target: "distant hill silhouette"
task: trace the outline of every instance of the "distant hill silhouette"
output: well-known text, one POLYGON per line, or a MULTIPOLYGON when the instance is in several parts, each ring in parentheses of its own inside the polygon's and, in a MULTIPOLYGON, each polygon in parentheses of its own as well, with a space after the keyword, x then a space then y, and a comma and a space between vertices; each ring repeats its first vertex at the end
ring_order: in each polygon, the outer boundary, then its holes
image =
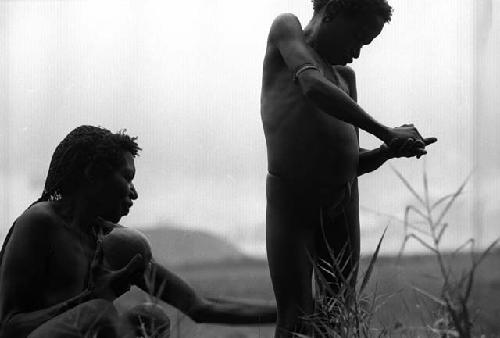
POLYGON ((150 228, 139 228, 148 238, 151 244, 154 256, 157 261, 168 266, 198 264, 232 260, 234 261, 246 259, 246 255, 241 252, 237 247, 222 238, 209 233, 197 230, 187 230, 169 225, 158 224, 150 228))

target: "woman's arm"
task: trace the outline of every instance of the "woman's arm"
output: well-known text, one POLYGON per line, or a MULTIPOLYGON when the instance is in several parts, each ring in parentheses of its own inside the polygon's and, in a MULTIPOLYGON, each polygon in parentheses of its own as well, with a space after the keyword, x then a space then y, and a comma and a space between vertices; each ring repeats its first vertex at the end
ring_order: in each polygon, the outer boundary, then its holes
POLYGON ((277 318, 277 312, 276 305, 266 302, 234 300, 215 298, 206 298, 199 295, 196 292, 190 285, 178 276, 157 263, 152 262, 146 277, 138 285, 141 289, 175 307, 187 315, 193 320, 198 323, 246 324, 252 324, 275 323, 277 318))

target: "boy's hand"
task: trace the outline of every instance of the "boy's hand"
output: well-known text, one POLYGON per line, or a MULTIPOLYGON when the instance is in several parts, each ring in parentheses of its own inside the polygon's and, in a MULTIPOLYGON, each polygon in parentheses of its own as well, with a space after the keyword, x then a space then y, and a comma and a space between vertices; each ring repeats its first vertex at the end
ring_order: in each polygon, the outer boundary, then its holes
POLYGON ((407 158, 424 156, 427 153, 425 149, 416 147, 416 142, 412 139, 402 140, 404 139, 397 139, 392 142, 390 147, 385 143, 380 146, 380 148, 386 155, 388 159, 405 157, 407 158))
MULTIPOLYGON (((411 157, 415 157, 419 158, 428 153, 425 149, 426 146, 436 142, 437 138, 430 137, 432 138, 422 138, 421 140, 413 138, 396 138, 391 141, 389 145, 384 144, 380 147, 387 152, 389 158, 411 157)), ((404 125, 399 129, 404 128, 413 127, 413 125, 404 125)))
POLYGON ((388 144, 392 148, 393 148, 392 144, 398 139, 407 140, 413 139, 413 143, 414 142, 418 143, 415 145, 419 148, 425 148, 425 143, 424 145, 423 139, 416 127, 412 124, 405 124, 400 127, 393 128, 389 128, 385 139, 383 139, 384 143, 388 144))

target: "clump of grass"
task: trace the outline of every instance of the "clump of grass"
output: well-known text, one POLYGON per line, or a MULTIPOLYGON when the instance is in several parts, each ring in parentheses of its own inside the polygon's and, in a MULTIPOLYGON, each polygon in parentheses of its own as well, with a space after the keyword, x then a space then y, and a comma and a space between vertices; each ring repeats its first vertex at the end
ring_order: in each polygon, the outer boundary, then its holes
MULTIPOLYGON (((328 247, 331 263, 323 260, 313 264, 315 279, 320 291, 316 298, 316 308, 314 313, 303 317, 304 321, 310 325, 314 337, 323 338, 350 337, 348 338, 383 336, 388 330, 373 329, 372 325, 374 314, 383 304, 382 300, 388 296, 378 295, 376 291, 368 295, 364 293, 371 277, 387 227, 382 235, 367 267, 361 278, 357 279, 357 264, 346 277, 343 272, 349 261, 349 253, 347 244, 339 254, 335 255, 332 249, 328 247), (329 282, 327 277, 332 277, 338 281, 334 286, 329 282)), ((302 334, 295 334, 296 337, 307 338, 302 334)))
MULTIPOLYGON (((138 318, 140 325, 140 333, 142 338, 170 338, 170 321, 160 321, 150 318, 146 324, 142 317, 138 318)), ((153 265, 149 265, 144 274, 144 278, 147 289, 154 293, 151 296, 148 291, 147 296, 149 301, 149 305, 152 307, 156 306, 160 308, 162 307, 159 301, 160 297, 163 292, 166 285, 166 280, 163 280, 157 288, 157 272, 153 265)))
MULTIPOLYGON (((414 286, 413 289, 416 294, 424 297, 437 306, 437 313, 425 306, 425 310, 434 316, 423 324, 424 328, 410 328, 399 322, 391 329, 373 327, 374 315, 392 295, 378 295, 376 290, 370 294, 364 294, 376 262, 384 235, 381 238, 365 272, 359 280, 353 281, 356 277, 354 271, 346 278, 342 273, 344 267, 340 263, 345 250, 337 258, 330 249, 331 262, 321 261, 314 265, 315 278, 322 291, 317 299, 317 307, 315 313, 303 318, 312 328, 314 337, 347 337, 387 337, 396 332, 405 336, 411 336, 418 331, 428 336, 446 338, 451 337, 472 338, 476 331, 474 326, 475 320, 470 307, 472 291, 477 270, 486 257, 497 245, 500 239, 496 239, 484 251, 476 251, 474 238, 470 238, 447 255, 442 249, 442 242, 449 225, 444 219, 457 199, 462 193, 471 176, 467 177, 457 190, 434 201, 430 199, 427 173, 424 167, 423 182, 424 192, 421 196, 397 169, 392 169, 410 192, 418 201, 418 205, 409 205, 405 206, 404 229, 404 238, 398 257, 399 261, 409 240, 415 240, 428 250, 435 256, 442 283, 439 295, 434 295, 427 291, 414 286), (468 268, 457 273, 446 258, 454 258, 468 248, 471 261, 468 268), (327 280, 327 276, 338 278, 338 288, 332 288, 327 280), (410 222, 410 216, 416 216, 419 220, 410 222)), ((296 334, 296 337, 307 338, 302 334, 296 334)))
POLYGON ((476 252, 474 239, 470 238, 450 254, 452 259, 459 253, 468 248, 471 260, 470 265, 467 269, 458 274, 453 270, 453 266, 446 261, 444 253, 441 247, 442 240, 449 225, 444 219, 456 200, 462 193, 471 176, 470 174, 457 189, 457 190, 434 201, 430 200, 427 173, 425 166, 423 172, 423 195, 418 194, 413 187, 397 169, 391 168, 419 203, 415 205, 407 205, 405 209, 404 226, 405 237, 397 258, 401 258, 408 240, 415 240, 431 252, 435 256, 442 280, 440 294, 436 296, 414 286, 415 291, 435 303, 438 307, 438 317, 432 325, 427 325, 428 330, 441 337, 452 337, 469 338, 473 336, 474 326, 474 319, 471 314, 470 304, 475 275, 479 265, 498 243, 499 239, 494 240, 483 252, 476 252), (410 215, 417 217, 418 221, 414 223, 410 222, 410 215))

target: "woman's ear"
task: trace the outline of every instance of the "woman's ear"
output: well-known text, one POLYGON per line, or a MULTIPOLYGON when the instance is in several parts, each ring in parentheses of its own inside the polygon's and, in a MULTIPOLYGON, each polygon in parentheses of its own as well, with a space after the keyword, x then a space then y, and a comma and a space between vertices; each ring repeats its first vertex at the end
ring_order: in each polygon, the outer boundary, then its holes
POLYGON ((98 169, 94 163, 90 163, 86 165, 83 172, 84 174, 84 178, 86 183, 95 183, 98 177, 98 169))
POLYGON ((87 164, 83 170, 85 183, 90 184, 94 184, 99 182, 103 182, 113 170, 113 167, 109 164, 105 162, 99 161, 95 161, 87 164))

